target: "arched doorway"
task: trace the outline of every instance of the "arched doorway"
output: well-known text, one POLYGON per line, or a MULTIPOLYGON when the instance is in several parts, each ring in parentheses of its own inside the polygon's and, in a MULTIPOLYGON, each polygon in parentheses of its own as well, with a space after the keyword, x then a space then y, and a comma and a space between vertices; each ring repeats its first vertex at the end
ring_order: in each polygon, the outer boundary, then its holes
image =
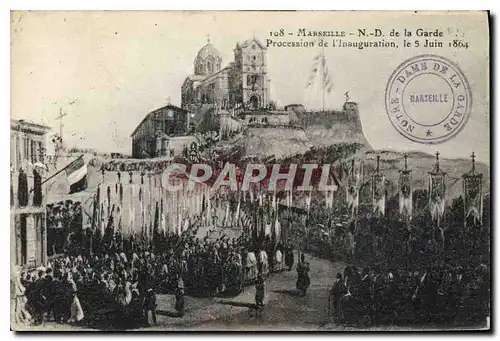
POLYGON ((255 96, 250 97, 250 103, 251 109, 257 109, 259 105, 259 100, 258 96, 253 95, 255 96))

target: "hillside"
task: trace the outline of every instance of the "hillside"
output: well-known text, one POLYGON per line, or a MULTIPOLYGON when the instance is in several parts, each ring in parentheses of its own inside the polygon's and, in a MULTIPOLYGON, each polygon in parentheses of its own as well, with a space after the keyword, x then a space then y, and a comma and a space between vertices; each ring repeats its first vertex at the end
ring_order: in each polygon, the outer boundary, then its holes
POLYGON ((279 158, 289 155, 299 154, 297 153, 303 154, 313 146, 309 141, 303 129, 296 128, 274 127, 268 127, 264 128, 249 128, 244 132, 244 137, 238 141, 243 145, 246 155, 251 156, 264 157, 274 155, 279 158))
MULTIPOLYGON (((288 155, 302 154, 309 150, 313 144, 308 140, 304 131, 299 129, 279 128, 251 128, 243 134, 239 134, 231 141, 221 141, 218 147, 242 146, 246 154, 262 157, 274 155, 278 158, 288 155)), ((399 177, 399 172, 404 166, 403 152, 388 150, 375 151, 363 149, 355 154, 340 161, 349 165, 352 158, 356 158, 356 166, 362 158, 365 182, 368 182, 376 166, 376 157, 380 154, 380 171, 385 174, 387 187, 389 195, 397 194, 397 181, 399 177)), ((65 174, 63 173, 47 183, 48 202, 55 202, 68 199, 84 201, 94 193, 98 185, 102 180, 102 174, 97 167, 88 166, 88 189, 84 192, 78 193, 68 196, 69 188, 65 174)), ((440 158, 440 169, 446 172, 447 198, 453 198, 462 194, 463 188, 462 175, 471 169, 471 159, 452 159, 440 158)), ((428 173, 435 166, 435 156, 420 152, 409 152, 408 166, 412 171, 414 189, 427 189, 428 183, 428 173)), ((485 164, 476 162, 476 171, 483 173, 483 193, 490 193, 490 168, 485 164)), ((80 154, 62 156, 57 163, 57 169, 61 169, 80 154)), ((117 172, 105 172, 105 182, 112 184, 117 182, 117 172)), ((139 172, 134 172, 134 182, 140 181, 139 172)), ((128 174, 122 173, 122 181, 128 181, 128 174)), ((94 157, 90 154, 84 156, 87 162, 94 157)), ((53 173, 55 168, 51 165, 49 173, 53 173)), ((364 189, 369 191, 368 184, 364 189)))
POLYGON ((363 131, 362 126, 357 109, 352 111, 346 109, 343 111, 321 112, 306 112, 298 115, 301 125, 305 127, 306 135, 311 143, 316 146, 326 146, 341 143, 359 143, 365 146, 364 150, 368 150, 372 149, 365 137, 363 131))
MULTIPOLYGON (((376 157, 380 154, 380 171, 385 174, 386 180, 386 185, 390 195, 397 193, 397 181, 399 177, 399 172, 404 166, 404 153, 390 150, 384 150, 380 151, 370 151, 353 156, 357 159, 364 158, 364 166, 365 181, 368 181, 369 177, 376 169, 376 157)), ((440 169, 446 173, 447 197, 454 198, 462 195, 463 191, 462 175, 471 170, 471 159, 452 159, 440 158, 440 169)), ((436 161, 435 156, 420 152, 408 152, 408 168, 412 170, 413 189, 428 189, 428 172, 433 169, 436 161)), ((490 170, 488 166, 482 163, 476 162, 476 171, 483 174, 483 193, 490 193, 490 170)))
POLYGON ((308 126, 305 130, 305 134, 312 145, 319 146, 326 146, 341 143, 359 143, 365 146, 364 150, 368 150, 372 149, 361 130, 357 127, 355 123, 351 123, 335 124, 330 127, 329 124, 318 123, 308 126))

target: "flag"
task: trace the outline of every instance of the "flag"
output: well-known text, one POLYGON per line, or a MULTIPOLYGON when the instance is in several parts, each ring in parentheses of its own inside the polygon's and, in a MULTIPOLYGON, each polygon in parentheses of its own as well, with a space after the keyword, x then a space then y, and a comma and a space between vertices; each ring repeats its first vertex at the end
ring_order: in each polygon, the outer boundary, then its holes
POLYGON ((467 224, 467 219, 471 214, 474 218, 474 223, 482 223, 483 207, 482 182, 483 178, 482 174, 474 174, 472 171, 468 174, 463 175, 464 206, 464 223, 467 224))
POLYGON ((400 214, 404 216, 410 220, 412 216, 412 210, 413 206, 412 199, 412 184, 411 186, 412 177, 411 170, 402 170, 400 174, 399 181, 399 210, 400 214))
POLYGON ((444 214, 445 202, 445 194, 446 190, 445 183, 445 172, 429 172, 429 207, 433 220, 436 221, 438 226, 444 214))
POLYGON ((373 213, 376 215, 385 215, 385 177, 379 173, 372 175, 372 195, 373 213))
POLYGON ((292 207, 293 199, 292 189, 291 188, 288 192, 287 190, 286 204, 288 208, 291 208, 292 207))
POLYGON ((308 194, 306 198, 306 207, 308 215, 310 214, 311 205, 312 197, 312 189, 308 194))
POLYGON ((235 217, 235 221, 238 222, 239 222, 240 213, 241 199, 241 194, 242 194, 239 190, 238 195, 238 200, 236 210, 235 217))
POLYGON ((111 190, 110 186, 107 186, 107 200, 106 202, 107 212, 108 217, 111 213, 110 208, 111 210, 111 190))
POLYGON ((121 182, 119 185, 119 198, 120 206, 123 206, 123 186, 121 182))
POLYGON ((316 75, 318 72, 320 65, 318 65, 321 60, 322 55, 321 53, 314 57, 313 62, 313 66, 311 70, 311 73, 306 84, 306 89, 310 87, 314 82, 316 78, 316 75))
POLYGON ((160 210, 161 218, 160 223, 160 227, 161 233, 164 237, 166 234, 166 209, 164 204, 164 200, 163 195, 161 199, 160 210))
POLYGON ((230 205, 229 198, 226 197, 226 202, 224 214, 223 219, 223 226, 227 226, 229 225, 230 213, 230 205))
POLYGON ((278 243, 280 241, 281 237, 281 223, 279 221, 278 216, 276 213, 275 223, 275 227, 276 243, 278 243))
POLYGON ((158 202, 155 202, 154 220, 153 231, 153 236, 158 233, 160 232, 161 217, 160 216, 160 206, 158 202))
POLYGON ((347 203, 351 210, 353 216, 354 215, 355 215, 357 211, 359 204, 359 174, 355 175, 353 170, 352 168, 352 172, 347 181, 348 183, 346 188, 347 194, 346 192, 347 203))
POLYGON ((130 196, 129 199, 129 233, 132 234, 132 231, 136 230, 135 229, 134 225, 135 219, 135 185, 131 184, 129 187, 130 196))
POLYGON ((83 160, 83 155, 71 163, 66 167, 66 173, 70 187, 70 194, 83 191, 87 188, 87 166, 84 159, 83 160))
POLYGON ((329 93, 333 90, 333 82, 332 84, 331 79, 328 79, 328 80, 325 86, 326 87, 326 91, 329 93))
POLYGON ((139 194, 140 210, 141 230, 141 235, 144 235, 145 221, 145 214, 144 195, 144 186, 140 185, 142 186, 139 189, 139 194))

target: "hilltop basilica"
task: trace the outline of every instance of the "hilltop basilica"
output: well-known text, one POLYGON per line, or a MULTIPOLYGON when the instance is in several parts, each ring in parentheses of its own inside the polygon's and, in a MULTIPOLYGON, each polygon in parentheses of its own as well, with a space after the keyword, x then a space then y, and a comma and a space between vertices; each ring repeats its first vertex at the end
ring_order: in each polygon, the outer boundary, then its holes
POLYGON ((187 77, 183 83, 181 91, 182 108, 190 111, 194 111, 204 104, 216 104, 219 108, 228 109, 242 106, 248 109, 266 108, 270 102, 269 95, 269 80, 267 74, 266 49, 264 45, 255 38, 236 44, 234 51, 234 60, 224 67, 220 52, 209 41, 199 51, 194 61, 194 74, 187 77))

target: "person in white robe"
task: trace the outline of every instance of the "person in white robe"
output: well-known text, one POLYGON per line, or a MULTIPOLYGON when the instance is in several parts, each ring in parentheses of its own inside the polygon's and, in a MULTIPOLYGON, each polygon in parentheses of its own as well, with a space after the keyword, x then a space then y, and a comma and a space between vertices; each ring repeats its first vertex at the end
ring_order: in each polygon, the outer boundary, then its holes
POLYGON ((68 271, 67 277, 67 281, 71 286, 72 298, 70 310, 71 311, 71 315, 68 321, 68 323, 73 323, 81 321, 84 317, 84 313, 77 295, 77 287, 72 277, 72 273, 68 271))
POLYGON ((21 278, 21 273, 20 268, 16 266, 13 268, 12 281, 13 291, 12 289, 13 307, 13 321, 16 326, 29 325, 32 323, 32 317, 28 310, 26 305, 27 301, 26 294, 26 289, 22 283, 21 278))

